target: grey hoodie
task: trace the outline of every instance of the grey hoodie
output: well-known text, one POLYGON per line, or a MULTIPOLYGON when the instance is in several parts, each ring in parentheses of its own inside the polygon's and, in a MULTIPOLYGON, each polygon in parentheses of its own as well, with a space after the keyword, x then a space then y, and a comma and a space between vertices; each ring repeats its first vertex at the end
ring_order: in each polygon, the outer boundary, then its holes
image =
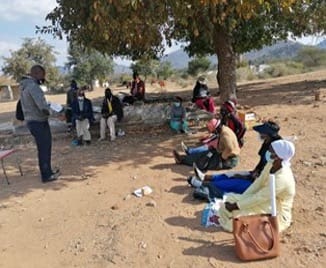
POLYGON ((49 108, 42 90, 37 82, 37 80, 29 76, 22 77, 20 84, 21 94, 20 98, 25 120, 28 121, 44 121, 48 120, 49 108))

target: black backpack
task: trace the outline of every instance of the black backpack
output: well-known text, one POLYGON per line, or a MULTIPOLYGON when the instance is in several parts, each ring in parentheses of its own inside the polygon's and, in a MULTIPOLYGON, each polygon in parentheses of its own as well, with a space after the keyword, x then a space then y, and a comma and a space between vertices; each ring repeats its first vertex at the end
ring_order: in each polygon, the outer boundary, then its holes
POLYGON ((16 119, 20 121, 24 121, 24 114, 22 108, 21 102, 19 99, 16 105, 16 119))

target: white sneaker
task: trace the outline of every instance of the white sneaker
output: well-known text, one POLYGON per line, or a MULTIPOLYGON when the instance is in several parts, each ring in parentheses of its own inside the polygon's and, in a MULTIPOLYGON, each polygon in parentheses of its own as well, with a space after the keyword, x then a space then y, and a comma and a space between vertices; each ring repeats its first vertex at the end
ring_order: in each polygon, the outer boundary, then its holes
POLYGON ((104 141, 106 139, 102 138, 99 138, 98 141, 104 141))
POLYGON ((196 176, 196 177, 202 181, 204 181, 205 175, 197 166, 195 162, 193 164, 193 169, 196 176))
POLYGON ((183 141, 181 141, 181 146, 183 150, 187 155, 188 153, 188 145, 187 147, 183 141))
POLYGON ((115 141, 116 139, 116 137, 111 137, 110 139, 111 141, 115 141))
POLYGON ((196 188, 198 188, 202 185, 202 181, 198 179, 194 176, 190 176, 187 180, 190 185, 196 188))

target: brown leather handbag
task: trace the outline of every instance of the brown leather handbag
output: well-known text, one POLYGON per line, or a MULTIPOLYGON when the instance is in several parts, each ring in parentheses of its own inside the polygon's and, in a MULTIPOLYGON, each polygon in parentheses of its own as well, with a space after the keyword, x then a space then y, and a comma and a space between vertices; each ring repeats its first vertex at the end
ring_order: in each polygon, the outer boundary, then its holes
POLYGON ((279 255, 279 235, 277 217, 269 214, 260 214, 262 215, 243 216, 233 219, 233 232, 235 240, 235 248, 237 256, 242 260, 250 261, 251 260, 265 259, 275 257, 279 255))
POLYGON ((235 250, 238 257, 242 260, 248 261, 271 258, 279 255, 279 236, 278 221, 276 215, 276 208, 275 185, 275 178, 272 173, 270 176, 270 186, 271 200, 272 214, 264 214, 245 216, 241 216, 233 219, 233 233, 235 241, 235 250))

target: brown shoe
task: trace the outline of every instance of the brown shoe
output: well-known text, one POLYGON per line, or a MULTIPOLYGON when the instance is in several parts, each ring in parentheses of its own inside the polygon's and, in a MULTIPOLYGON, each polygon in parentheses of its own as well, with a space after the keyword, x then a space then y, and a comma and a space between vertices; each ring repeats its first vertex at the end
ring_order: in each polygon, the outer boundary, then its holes
POLYGON ((173 149, 173 154, 176 164, 181 164, 182 160, 182 158, 175 149, 174 151, 173 149))

